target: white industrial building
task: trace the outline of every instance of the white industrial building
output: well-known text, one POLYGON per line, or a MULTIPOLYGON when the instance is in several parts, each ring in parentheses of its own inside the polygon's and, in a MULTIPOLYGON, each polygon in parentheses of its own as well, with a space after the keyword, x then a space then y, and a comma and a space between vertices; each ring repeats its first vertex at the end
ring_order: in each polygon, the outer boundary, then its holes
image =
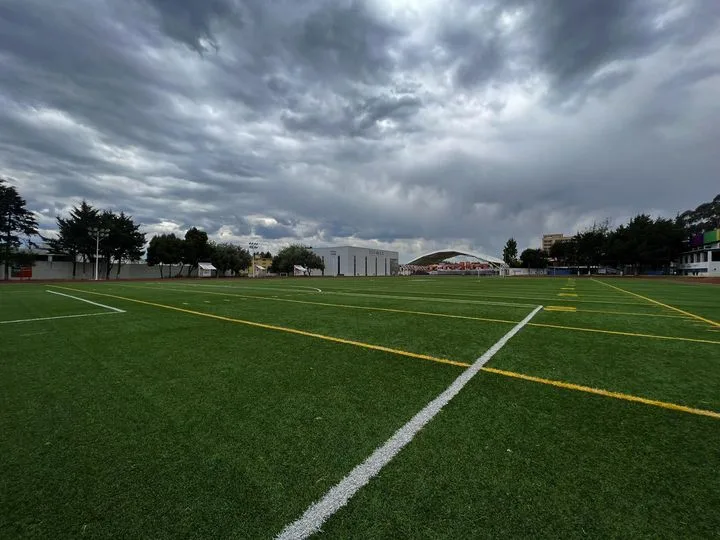
POLYGON ((325 265, 325 271, 313 270, 311 275, 339 276, 393 276, 399 274, 399 252, 350 246, 340 246, 338 247, 328 247, 312 248, 313 252, 321 257, 325 265))

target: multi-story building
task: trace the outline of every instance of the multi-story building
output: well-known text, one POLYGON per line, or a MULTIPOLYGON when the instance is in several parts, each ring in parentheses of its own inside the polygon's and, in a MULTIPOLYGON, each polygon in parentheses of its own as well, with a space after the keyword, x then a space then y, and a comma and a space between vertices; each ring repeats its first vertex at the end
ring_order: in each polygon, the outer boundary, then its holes
POLYGON ((542 240, 542 248, 545 252, 549 253, 551 246, 557 242, 563 242, 571 240, 573 238, 570 236, 565 236, 560 233, 555 233, 551 234, 544 234, 542 240))
POLYGON ((697 276, 720 276, 720 229, 709 231, 695 235, 690 242, 690 249, 681 255, 676 266, 677 271, 682 275, 697 276))

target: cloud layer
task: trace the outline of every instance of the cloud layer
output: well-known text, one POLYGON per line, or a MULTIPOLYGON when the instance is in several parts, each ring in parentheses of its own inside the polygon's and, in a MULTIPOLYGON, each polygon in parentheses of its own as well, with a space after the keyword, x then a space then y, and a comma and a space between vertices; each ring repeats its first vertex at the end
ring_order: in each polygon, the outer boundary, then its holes
POLYGON ((516 236, 521 247, 537 245, 542 232, 571 232, 606 217, 620 221, 639 211, 670 214, 710 199, 718 190, 720 123, 720 4, 709 0, 442 1, 422 0, 313 1, 267 0, 3 0, 0 11, 0 174, 13 177, 47 229, 57 215, 82 199, 132 214, 151 233, 203 227, 215 238, 243 242, 261 237, 267 250, 301 239, 312 245, 347 244, 372 245, 399 250, 405 259, 420 252, 450 245, 498 254, 508 236, 516 236))

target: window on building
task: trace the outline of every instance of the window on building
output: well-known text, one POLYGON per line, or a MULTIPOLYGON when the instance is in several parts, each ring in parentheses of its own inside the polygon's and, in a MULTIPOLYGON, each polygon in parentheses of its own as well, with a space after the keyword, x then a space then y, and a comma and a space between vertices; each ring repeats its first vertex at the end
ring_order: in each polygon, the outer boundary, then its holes
POLYGON ((720 251, 713 251, 712 254, 712 261, 715 262, 720 262, 720 251))

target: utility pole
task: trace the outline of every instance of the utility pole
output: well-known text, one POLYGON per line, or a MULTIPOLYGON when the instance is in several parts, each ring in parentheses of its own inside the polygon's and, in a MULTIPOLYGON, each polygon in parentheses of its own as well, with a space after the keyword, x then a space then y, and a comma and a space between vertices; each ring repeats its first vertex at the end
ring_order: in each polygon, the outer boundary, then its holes
POLYGON ((99 245, 100 239, 108 236, 110 231, 108 229, 104 229, 96 227, 91 227, 89 230, 90 234, 95 237, 96 241, 96 246, 95 269, 95 274, 94 279, 97 281, 99 278, 99 245))

